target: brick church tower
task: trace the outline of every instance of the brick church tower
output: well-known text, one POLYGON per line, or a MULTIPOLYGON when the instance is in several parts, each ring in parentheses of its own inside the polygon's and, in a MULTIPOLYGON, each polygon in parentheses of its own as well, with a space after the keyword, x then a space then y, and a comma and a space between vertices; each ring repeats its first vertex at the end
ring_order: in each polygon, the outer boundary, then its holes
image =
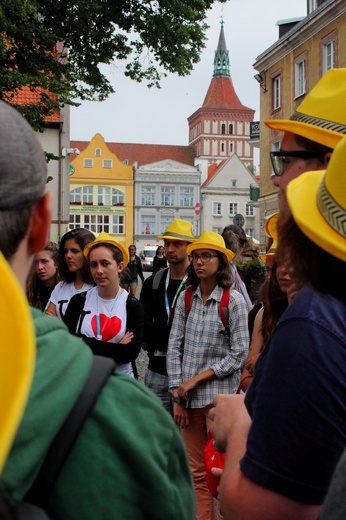
POLYGON ((241 103, 235 91, 230 73, 230 66, 229 53, 226 46, 223 25, 221 21, 221 29, 217 48, 215 52, 213 76, 202 106, 188 118, 189 130, 189 144, 194 147, 196 158, 204 159, 210 164, 219 162, 236 153, 246 167, 253 165, 253 149, 248 143, 250 136, 250 123, 254 118, 255 110, 248 108, 241 103))

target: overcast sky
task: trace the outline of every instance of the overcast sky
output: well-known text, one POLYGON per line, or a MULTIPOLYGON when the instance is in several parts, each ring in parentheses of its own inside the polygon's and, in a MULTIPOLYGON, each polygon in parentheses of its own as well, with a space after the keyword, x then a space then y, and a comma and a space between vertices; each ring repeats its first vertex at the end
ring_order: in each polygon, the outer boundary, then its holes
POLYGON ((253 65, 257 57, 278 39, 278 27, 276 23, 280 20, 306 16, 306 0, 230 0, 225 4, 215 3, 207 19, 208 26, 206 47, 201 56, 201 60, 188 77, 181 77, 171 74, 163 80, 161 90, 149 89, 143 84, 139 84, 124 77, 122 73, 123 68, 111 66, 105 70, 116 92, 107 100, 101 103, 84 102, 77 108, 71 108, 71 140, 80 140, 89 141, 97 133, 101 133, 106 141, 116 142, 183 145, 188 145, 188 129, 187 118, 202 105, 213 74, 213 62, 220 31, 220 21, 223 13, 225 38, 230 57, 231 75, 236 93, 244 105, 256 110, 255 119, 259 119, 259 86, 254 77, 255 72, 253 65))

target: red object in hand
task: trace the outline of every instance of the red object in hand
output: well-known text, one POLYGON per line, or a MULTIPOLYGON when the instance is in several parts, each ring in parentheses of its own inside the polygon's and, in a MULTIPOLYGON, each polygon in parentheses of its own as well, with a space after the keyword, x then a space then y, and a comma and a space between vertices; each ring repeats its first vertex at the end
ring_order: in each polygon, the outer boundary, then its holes
POLYGON ((219 485, 219 478, 215 476, 211 473, 211 468, 214 467, 218 468, 223 469, 224 465, 225 459, 226 454, 218 451, 214 448, 213 444, 214 438, 209 432, 207 442, 204 448, 204 457, 206 472, 206 478, 208 487, 211 494, 217 499, 218 494, 217 489, 219 485))

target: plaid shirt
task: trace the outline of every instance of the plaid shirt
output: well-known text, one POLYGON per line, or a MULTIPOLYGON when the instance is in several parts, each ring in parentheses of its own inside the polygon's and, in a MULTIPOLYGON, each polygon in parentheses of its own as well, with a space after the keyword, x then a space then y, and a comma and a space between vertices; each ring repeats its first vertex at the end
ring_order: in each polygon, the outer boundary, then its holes
POLYGON ((229 325, 230 333, 229 337, 223 334, 224 329, 219 310, 223 289, 217 285, 204 305, 201 296, 200 287, 198 286, 192 297, 190 310, 187 320, 185 314, 185 291, 179 296, 176 307, 168 345, 167 360, 167 367, 170 388, 178 387, 181 383, 191 379, 197 374, 209 368, 215 372, 216 378, 201 384, 192 391, 190 397, 190 407, 195 408, 200 408, 211 404, 216 395, 222 393, 235 393, 240 383, 240 378, 248 352, 249 340, 247 310, 243 296, 234 290, 231 291, 229 305, 229 325))

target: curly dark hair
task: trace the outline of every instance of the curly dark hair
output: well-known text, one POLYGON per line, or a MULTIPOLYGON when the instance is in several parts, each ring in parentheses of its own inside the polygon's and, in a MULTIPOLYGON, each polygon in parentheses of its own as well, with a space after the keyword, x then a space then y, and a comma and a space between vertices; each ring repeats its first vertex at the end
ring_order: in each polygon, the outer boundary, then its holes
MULTIPOLYGON (((65 254, 64 250, 66 241, 73 238, 82 250, 89 243, 94 241, 95 237, 93 233, 87 229, 81 228, 76 228, 66 233, 61 239, 59 246, 59 270, 60 276, 62 280, 70 283, 74 282, 75 274, 70 272, 66 263, 65 254)), ((94 283, 90 273, 89 262, 85 260, 82 276, 85 283, 94 283)))
MULTIPOLYGON (((229 288, 233 283, 233 277, 229 262, 224 254, 216 250, 215 249, 215 253, 217 253, 220 263, 216 278, 217 285, 223 288, 229 288)), ((191 262, 188 267, 186 272, 187 274, 187 278, 186 285, 192 285, 195 289, 199 285, 200 281, 191 262)))

